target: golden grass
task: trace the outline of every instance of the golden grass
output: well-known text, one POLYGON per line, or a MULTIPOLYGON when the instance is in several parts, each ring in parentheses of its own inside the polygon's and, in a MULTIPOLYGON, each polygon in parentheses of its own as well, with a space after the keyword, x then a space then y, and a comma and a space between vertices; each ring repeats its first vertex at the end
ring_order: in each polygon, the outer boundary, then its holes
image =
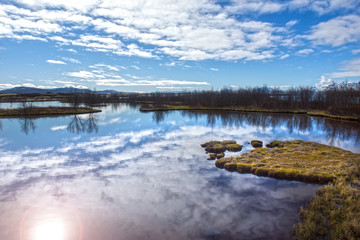
POLYGON ((345 150, 338 148, 321 144, 297 140, 292 142, 284 141, 285 142, 277 141, 270 145, 283 146, 272 149, 264 148, 256 148, 249 153, 245 153, 240 156, 221 159, 215 163, 218 168, 224 168, 230 171, 237 171, 241 173, 251 173, 260 176, 272 177, 277 179, 296 180, 309 183, 327 183, 341 176, 347 176, 349 170, 359 164, 360 160, 360 154, 355 154, 345 150))
POLYGON ((93 113, 97 112, 101 112, 101 110, 90 108, 81 108, 61 107, 31 107, 33 108, 24 109, 20 108, 16 109, 0 109, 0 118, 19 117, 27 117, 46 116, 69 115, 76 114, 93 113))
POLYGON ((297 239, 350 239, 360 239, 360 190, 351 186, 348 182, 343 179, 339 179, 319 189, 316 195, 310 203, 304 208, 302 207, 300 211, 301 222, 294 228, 294 238, 297 239))

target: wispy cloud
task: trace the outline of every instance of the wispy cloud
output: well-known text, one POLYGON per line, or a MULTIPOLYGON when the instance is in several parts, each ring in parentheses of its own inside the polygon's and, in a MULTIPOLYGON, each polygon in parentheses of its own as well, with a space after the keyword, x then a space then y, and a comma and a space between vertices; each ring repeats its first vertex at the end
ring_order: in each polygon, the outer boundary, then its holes
POLYGON ((357 58, 352 60, 343 62, 343 66, 339 69, 342 70, 338 72, 334 72, 328 75, 333 78, 337 78, 356 77, 360 77, 360 58, 357 58))
POLYGON ((46 60, 47 63, 54 64, 58 64, 65 65, 66 63, 62 61, 58 60, 46 60))
POLYGON ((347 43, 356 42, 360 40, 360 15, 349 15, 345 16, 337 17, 328 21, 320 23, 312 27, 311 34, 306 37, 317 45, 330 45, 335 47, 343 45, 347 43))

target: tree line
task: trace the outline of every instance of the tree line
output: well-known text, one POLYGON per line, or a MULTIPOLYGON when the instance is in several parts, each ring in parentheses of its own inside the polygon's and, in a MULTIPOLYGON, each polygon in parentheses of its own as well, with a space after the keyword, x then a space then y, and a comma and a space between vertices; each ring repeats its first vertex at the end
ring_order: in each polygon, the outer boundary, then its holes
POLYGON ((145 102, 150 102, 156 105, 171 104, 215 108, 233 107, 256 108, 274 110, 325 110, 335 114, 353 114, 360 115, 360 88, 341 87, 323 90, 318 90, 308 87, 295 87, 285 90, 277 88, 259 87, 249 87, 247 88, 233 89, 225 88, 219 91, 192 91, 173 93, 160 92, 150 93, 129 94, 126 99, 130 101, 145 102))

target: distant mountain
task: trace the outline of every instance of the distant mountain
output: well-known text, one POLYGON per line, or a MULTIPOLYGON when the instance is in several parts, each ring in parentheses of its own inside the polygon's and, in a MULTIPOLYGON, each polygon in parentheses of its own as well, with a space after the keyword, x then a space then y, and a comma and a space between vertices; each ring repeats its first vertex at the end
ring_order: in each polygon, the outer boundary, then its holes
MULTIPOLYGON (((83 89, 68 87, 63 88, 45 89, 36 88, 28 87, 16 87, 14 88, 8 89, 0 91, 0 94, 24 94, 43 93, 79 93, 94 92, 88 89, 83 89)), ((102 94, 119 93, 118 91, 112 90, 104 90, 100 91, 95 91, 96 94, 97 93, 102 94)))

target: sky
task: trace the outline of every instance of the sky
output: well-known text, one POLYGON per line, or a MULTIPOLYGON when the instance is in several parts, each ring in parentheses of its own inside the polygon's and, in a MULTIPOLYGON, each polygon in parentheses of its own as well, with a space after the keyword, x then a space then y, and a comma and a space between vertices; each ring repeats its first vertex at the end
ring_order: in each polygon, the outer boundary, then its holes
POLYGON ((121 91, 151 92, 158 91, 184 91, 262 86, 286 88, 292 86, 307 86, 314 87, 317 83, 331 79, 336 82, 350 81, 355 82, 360 81, 360 0, 354 0, 163 0, 73 0, 69 1, 39 0, 0 0, 0 89, 23 86, 45 88, 68 87, 86 88, 100 90, 111 89, 121 91))

